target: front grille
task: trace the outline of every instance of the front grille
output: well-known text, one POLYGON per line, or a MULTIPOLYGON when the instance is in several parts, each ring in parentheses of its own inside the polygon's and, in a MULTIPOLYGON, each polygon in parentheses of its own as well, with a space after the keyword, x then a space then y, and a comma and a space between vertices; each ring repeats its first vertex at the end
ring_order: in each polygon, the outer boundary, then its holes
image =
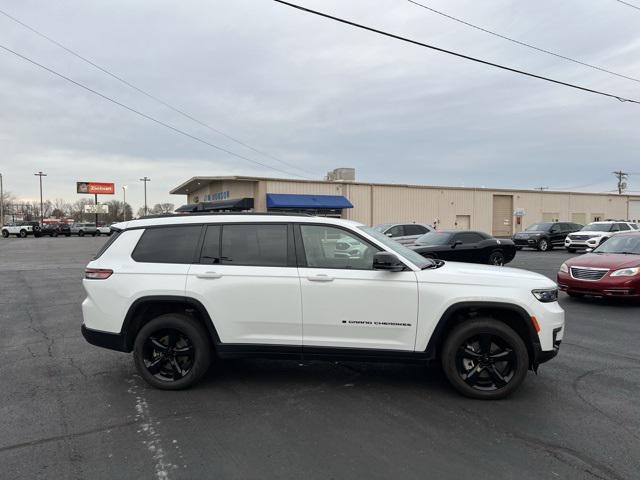
POLYGON ((571 267, 571 276, 574 278, 584 280, 590 280, 594 281, 599 280, 608 272, 608 269, 599 269, 583 267, 571 267))
POLYGON ((571 235, 568 237, 572 240, 587 240, 591 238, 591 236, 589 235, 571 235))

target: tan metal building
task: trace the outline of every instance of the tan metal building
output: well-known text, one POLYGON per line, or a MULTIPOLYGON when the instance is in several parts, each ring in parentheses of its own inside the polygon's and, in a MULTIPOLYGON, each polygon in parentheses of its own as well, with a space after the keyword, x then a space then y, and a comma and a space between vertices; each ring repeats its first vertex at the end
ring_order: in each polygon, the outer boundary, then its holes
POLYGON ((640 196, 513 189, 493 189, 399 184, 367 183, 348 180, 319 181, 240 176, 199 176, 190 179, 172 190, 170 194, 185 195, 190 207, 196 209, 198 204, 208 204, 208 208, 221 210, 286 211, 297 211, 352 219, 370 225, 395 222, 437 223, 438 228, 478 229, 499 236, 507 236, 535 222, 546 221, 568 221, 583 224, 593 221, 609 219, 628 219, 640 222, 640 196))

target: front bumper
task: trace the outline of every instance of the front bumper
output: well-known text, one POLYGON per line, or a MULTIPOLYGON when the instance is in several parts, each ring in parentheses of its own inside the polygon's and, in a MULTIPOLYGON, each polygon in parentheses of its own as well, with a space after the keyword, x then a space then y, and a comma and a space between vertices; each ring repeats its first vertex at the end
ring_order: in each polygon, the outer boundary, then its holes
POLYGON ((573 277, 568 273, 562 272, 558 272, 557 277, 557 282, 559 289, 565 292, 591 296, 602 297, 633 298, 640 298, 640 277, 612 277, 608 274, 599 280, 587 280, 577 279, 573 277))
POLYGON ((512 239, 515 245, 519 247, 534 247, 536 246, 539 239, 534 237, 530 238, 518 238, 514 237, 512 239))
POLYGON ((564 327, 558 327, 552 330, 553 345, 553 349, 544 351, 536 347, 535 354, 534 363, 534 369, 538 365, 547 362, 555 357, 559 353, 559 349, 562 341, 561 337, 562 337, 561 333, 564 327))
POLYGON ((583 249, 590 248, 595 248, 601 243, 602 237, 596 237, 588 239, 573 239, 566 237, 564 244, 565 248, 583 249))

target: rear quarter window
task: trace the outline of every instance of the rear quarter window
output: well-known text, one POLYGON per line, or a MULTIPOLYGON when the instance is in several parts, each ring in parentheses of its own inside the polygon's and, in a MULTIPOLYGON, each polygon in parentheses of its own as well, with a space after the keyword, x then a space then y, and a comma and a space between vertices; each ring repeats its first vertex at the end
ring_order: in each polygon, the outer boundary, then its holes
POLYGON ((145 230, 134 250, 131 256, 135 262, 154 263, 188 264, 193 263, 200 234, 202 227, 199 225, 195 226, 190 225, 186 226, 173 226, 149 228, 145 230))
POLYGON ((121 233, 121 231, 113 231, 111 235, 105 243, 97 252, 93 258, 93 260, 95 260, 101 257, 117 239, 121 233))

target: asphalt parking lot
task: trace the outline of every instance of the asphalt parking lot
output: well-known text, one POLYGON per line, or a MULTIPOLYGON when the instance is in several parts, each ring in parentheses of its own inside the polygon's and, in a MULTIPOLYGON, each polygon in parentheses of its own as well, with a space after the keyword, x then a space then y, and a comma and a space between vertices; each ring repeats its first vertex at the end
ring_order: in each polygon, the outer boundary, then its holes
MULTIPOLYGON (((0 238, 0 478, 23 479, 48 478, 148 478, 171 479, 218 478, 326 478, 549 479, 635 479, 640 478, 640 305, 572 299, 561 293, 561 302, 567 313, 567 329, 559 357, 541 367, 539 375, 530 374, 521 389, 506 401, 486 402, 463 399, 450 388, 437 368, 379 364, 237 360, 216 365, 198 386, 189 391, 170 392, 151 389, 136 375, 131 356, 90 346, 80 335, 83 267, 106 238, 0 238)), ((520 251, 511 266, 533 270, 552 277, 567 253, 520 251)))

